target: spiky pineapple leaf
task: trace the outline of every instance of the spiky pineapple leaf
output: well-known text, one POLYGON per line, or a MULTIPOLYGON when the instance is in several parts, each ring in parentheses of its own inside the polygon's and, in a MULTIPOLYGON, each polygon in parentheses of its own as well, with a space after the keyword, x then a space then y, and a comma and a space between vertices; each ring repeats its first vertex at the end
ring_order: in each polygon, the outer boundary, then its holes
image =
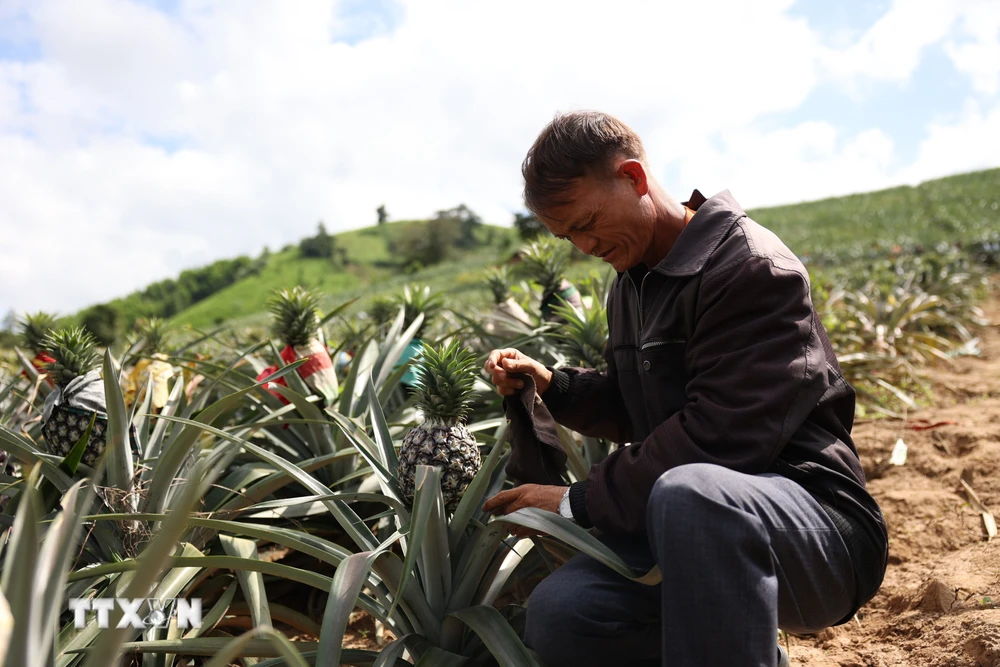
POLYGON ((513 667, 541 667, 540 663, 533 656, 498 610, 489 606, 479 605, 452 612, 450 615, 456 617, 471 628, 483 640, 490 652, 500 664, 513 667))

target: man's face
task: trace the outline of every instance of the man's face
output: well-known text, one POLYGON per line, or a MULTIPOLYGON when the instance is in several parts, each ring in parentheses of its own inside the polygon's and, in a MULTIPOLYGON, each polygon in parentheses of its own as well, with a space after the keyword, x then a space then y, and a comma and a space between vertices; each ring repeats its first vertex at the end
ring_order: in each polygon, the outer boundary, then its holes
POLYGON ((571 203, 554 207, 538 213, 538 217, 556 237, 569 240, 583 253, 599 257, 620 273, 642 262, 653 240, 654 209, 644 187, 638 187, 635 181, 626 175, 619 175, 613 178, 586 176, 577 180, 566 193, 571 203))

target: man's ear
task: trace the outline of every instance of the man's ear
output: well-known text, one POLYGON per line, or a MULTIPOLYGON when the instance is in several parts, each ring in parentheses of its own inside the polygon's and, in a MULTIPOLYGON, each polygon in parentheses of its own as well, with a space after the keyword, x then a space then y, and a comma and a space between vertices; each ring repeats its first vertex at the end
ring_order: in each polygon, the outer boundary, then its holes
POLYGON ((640 161, 635 159, 628 159, 621 162, 617 169, 617 176, 629 179, 634 189, 640 197, 648 193, 649 186, 644 167, 640 161))

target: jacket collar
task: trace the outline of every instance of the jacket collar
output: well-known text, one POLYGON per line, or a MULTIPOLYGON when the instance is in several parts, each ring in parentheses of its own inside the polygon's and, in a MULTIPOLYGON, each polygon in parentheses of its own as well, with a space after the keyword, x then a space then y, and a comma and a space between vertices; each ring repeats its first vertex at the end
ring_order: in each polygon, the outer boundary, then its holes
POLYGON ((735 222, 746 215, 743 209, 732 196, 727 189, 707 199, 698 190, 694 190, 689 200, 682 203, 696 212, 678 237, 674 245, 667 255, 652 270, 668 276, 688 276, 698 274, 722 241, 729 233, 735 222))

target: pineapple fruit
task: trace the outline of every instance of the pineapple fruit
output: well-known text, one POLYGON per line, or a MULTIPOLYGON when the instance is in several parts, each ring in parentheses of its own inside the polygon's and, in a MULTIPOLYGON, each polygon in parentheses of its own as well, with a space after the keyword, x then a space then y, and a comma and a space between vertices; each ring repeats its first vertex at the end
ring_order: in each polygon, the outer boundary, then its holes
POLYGON ((414 476, 418 464, 442 468, 441 485, 446 508, 450 513, 455 510, 468 485, 481 467, 481 456, 475 439, 466 426, 466 420, 470 412, 477 365, 474 353, 461 347, 456 341, 438 348, 425 346, 415 366, 416 382, 415 400, 423 416, 423 422, 409 430, 404 437, 398 463, 397 473, 401 490, 407 502, 412 503, 414 492, 414 476))
POLYGON ((46 367, 57 388, 46 400, 41 431, 50 453, 60 456, 67 455, 83 435, 95 413, 97 417, 82 458, 82 462, 92 466, 103 452, 106 444, 107 422, 103 383, 100 379, 97 367, 100 361, 96 341, 91 334, 81 327, 66 330, 54 331, 44 337, 42 344, 54 359, 46 367))
MULTIPOLYGON (((309 387, 320 395, 329 406, 338 396, 339 386, 335 370, 320 329, 320 318, 317 296, 299 286, 278 291, 269 303, 269 310, 272 316, 272 331, 286 346, 281 353, 282 358, 287 364, 301 359, 309 359, 297 371, 309 387)), ((270 368, 265 371, 266 375, 275 370, 270 368)), ((284 384, 283 380, 279 380, 278 384, 284 384)))

